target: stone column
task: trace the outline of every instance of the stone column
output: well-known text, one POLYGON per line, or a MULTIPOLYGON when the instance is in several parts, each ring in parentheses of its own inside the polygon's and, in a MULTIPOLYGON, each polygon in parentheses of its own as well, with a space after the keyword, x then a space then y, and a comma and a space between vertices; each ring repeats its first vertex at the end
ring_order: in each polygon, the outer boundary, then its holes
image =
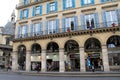
POLYGON ((31 69, 31 57, 30 53, 32 52, 28 51, 26 53, 26 70, 28 73, 31 69))
POLYGON ((15 52, 12 52, 12 70, 13 72, 18 70, 18 60, 17 51, 13 51, 15 52))
POLYGON ((86 71, 85 60, 84 51, 84 47, 80 47, 79 51, 80 53, 80 70, 81 72, 85 72, 86 71))
POLYGON ((60 49, 59 50, 59 72, 64 72, 65 71, 65 67, 64 58, 64 49, 62 48, 60 49))
POLYGON ((102 47, 102 55, 103 67, 105 72, 109 72, 110 70, 109 66, 108 55, 107 47, 108 46, 104 45, 102 47))
POLYGON ((42 67, 41 71, 44 72, 46 72, 46 67, 47 69, 46 62, 46 50, 42 50, 42 55, 41 53, 42 58, 41 62, 42 60, 42 67))

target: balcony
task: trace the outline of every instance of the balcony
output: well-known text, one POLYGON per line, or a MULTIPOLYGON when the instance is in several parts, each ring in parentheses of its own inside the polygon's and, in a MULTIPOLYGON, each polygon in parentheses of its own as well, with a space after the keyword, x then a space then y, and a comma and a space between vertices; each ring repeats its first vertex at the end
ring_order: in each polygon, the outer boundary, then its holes
POLYGON ((0 44, 0 49, 7 49, 12 50, 13 46, 8 45, 0 44))
POLYGON ((41 3, 46 1, 50 1, 48 0, 30 0, 26 2, 22 2, 16 5, 16 9, 19 9, 27 7, 41 3))
MULTIPOLYGON (((76 26, 79 28, 77 30, 73 29, 75 30, 69 30, 69 31, 65 28, 61 28, 57 30, 55 30, 54 34, 52 31, 51 34, 48 30, 42 31, 40 31, 39 34, 36 35, 36 33, 33 33, 31 36, 31 33, 27 33, 23 35, 24 34, 15 35, 15 37, 13 41, 15 42, 20 41, 32 40, 43 39, 52 39, 60 37, 70 37, 78 35, 91 35, 92 37, 92 34, 98 34, 96 33, 100 34, 99 33, 111 32, 115 33, 116 31, 120 31, 120 23, 118 24, 114 24, 113 22, 110 26, 110 24, 107 26, 105 26, 105 23, 98 23, 100 24, 95 24, 99 26, 100 27, 92 28, 88 28, 82 29, 80 28, 84 25, 80 26, 76 26)), ((109 23, 108 21, 107 24, 109 23)))

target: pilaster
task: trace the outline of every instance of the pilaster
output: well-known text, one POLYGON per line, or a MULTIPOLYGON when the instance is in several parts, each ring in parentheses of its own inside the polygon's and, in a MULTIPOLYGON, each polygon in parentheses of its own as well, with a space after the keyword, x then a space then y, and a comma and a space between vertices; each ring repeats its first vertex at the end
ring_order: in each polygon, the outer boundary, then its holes
POLYGON ((46 72, 46 66, 47 68, 46 63, 46 50, 42 50, 42 55, 41 53, 42 59, 42 67, 41 71, 44 72, 46 72))
POLYGON ((86 71, 85 62, 84 49, 84 47, 80 47, 79 49, 80 55, 80 70, 81 72, 85 72, 86 71))
POLYGON ((59 61, 60 67, 59 65, 60 69, 60 72, 64 72, 65 71, 65 67, 64 58, 64 49, 62 48, 60 49, 59 50, 59 61))
POLYGON ((105 72, 109 72, 110 70, 109 66, 108 55, 107 47, 108 46, 104 45, 102 47, 102 57, 104 70, 105 72))

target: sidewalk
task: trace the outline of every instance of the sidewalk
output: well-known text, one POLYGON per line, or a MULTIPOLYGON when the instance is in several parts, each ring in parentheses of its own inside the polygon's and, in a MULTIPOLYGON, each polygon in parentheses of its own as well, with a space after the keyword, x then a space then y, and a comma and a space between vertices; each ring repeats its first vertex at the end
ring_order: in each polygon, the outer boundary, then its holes
POLYGON ((80 77, 84 76, 82 77, 86 76, 87 77, 91 76, 96 77, 96 76, 103 77, 120 77, 120 72, 112 72, 114 71, 108 72, 97 72, 99 71, 93 72, 39 72, 39 73, 36 71, 32 71, 28 72, 24 71, 15 71, 17 72, 9 71, 0 71, 1 75, 2 73, 7 74, 16 74, 23 75, 27 75, 31 76, 29 75, 34 76, 59 76, 63 77, 70 76, 70 77, 75 76, 79 76, 77 77, 82 76, 80 77))

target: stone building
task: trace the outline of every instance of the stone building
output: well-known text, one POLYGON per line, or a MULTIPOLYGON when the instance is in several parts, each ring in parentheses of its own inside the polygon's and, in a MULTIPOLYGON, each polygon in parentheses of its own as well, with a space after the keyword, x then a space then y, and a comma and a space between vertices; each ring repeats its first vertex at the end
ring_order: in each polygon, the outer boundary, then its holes
POLYGON ((12 56, 11 55, 13 48, 12 44, 14 43, 12 41, 14 37, 15 20, 15 15, 14 11, 11 15, 11 21, 8 21, 6 25, 4 27, 0 27, 0 68, 3 69, 5 69, 9 64, 11 67, 12 63, 12 56))
POLYGON ((91 71, 91 67, 94 66, 96 71, 103 71, 108 72, 112 70, 120 70, 120 0, 19 0, 19 3, 16 8, 18 10, 18 14, 15 31, 15 38, 13 41, 12 66, 13 71, 20 70, 24 70, 28 71, 35 70, 36 66, 38 66, 39 65, 41 72, 55 71, 62 72, 80 71, 81 72, 91 71))

